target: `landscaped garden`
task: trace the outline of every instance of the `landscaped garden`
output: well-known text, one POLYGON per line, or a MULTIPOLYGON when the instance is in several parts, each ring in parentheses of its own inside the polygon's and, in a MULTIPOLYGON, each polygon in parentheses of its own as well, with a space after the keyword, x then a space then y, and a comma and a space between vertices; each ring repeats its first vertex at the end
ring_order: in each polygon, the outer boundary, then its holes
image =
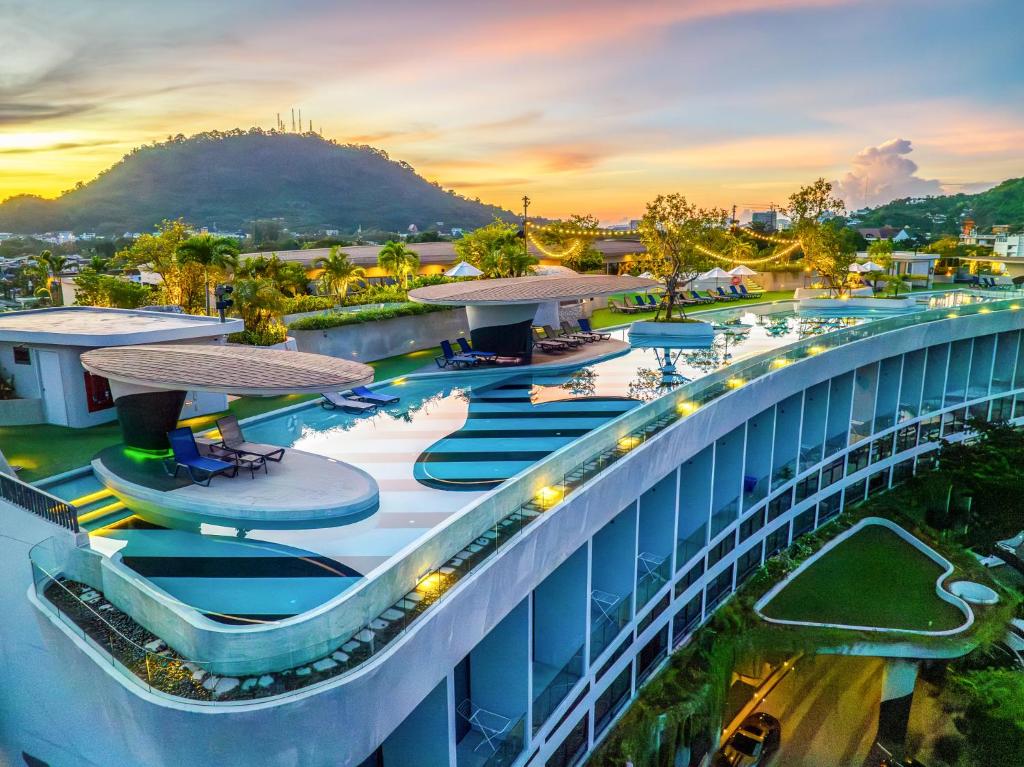
POLYGON ((894 532, 880 525, 867 525, 821 556, 795 577, 760 610, 766 617, 789 621, 924 631, 942 631, 955 629, 965 624, 965 615, 953 605, 939 598, 935 591, 936 580, 944 572, 940 566, 894 532))

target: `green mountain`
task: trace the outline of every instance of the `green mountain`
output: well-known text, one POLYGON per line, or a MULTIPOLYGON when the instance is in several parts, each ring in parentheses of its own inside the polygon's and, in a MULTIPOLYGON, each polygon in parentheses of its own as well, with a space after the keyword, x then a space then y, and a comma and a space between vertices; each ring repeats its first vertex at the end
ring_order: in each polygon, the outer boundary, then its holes
POLYGON ((859 227, 908 226, 914 234, 929 233, 933 235, 958 233, 963 220, 969 218, 975 221, 980 231, 987 231, 995 224, 1008 224, 1015 230, 1024 229, 1024 178, 1007 180, 989 190, 976 194, 960 194, 930 198, 913 204, 909 199, 900 199, 878 207, 860 217, 859 227))
POLYGON ((467 198, 423 179, 408 163, 391 160, 385 152, 365 145, 341 145, 314 134, 288 134, 251 129, 173 137, 167 141, 138 148, 88 183, 80 184, 53 200, 27 195, 13 197, 0 204, 0 231, 27 233, 69 229, 104 233, 147 231, 162 220, 182 217, 191 223, 229 230, 250 228, 252 220, 279 218, 295 232, 329 227, 351 232, 358 228, 403 231, 412 223, 422 230, 435 224, 471 228, 488 223, 496 215, 510 220, 511 212, 467 198))

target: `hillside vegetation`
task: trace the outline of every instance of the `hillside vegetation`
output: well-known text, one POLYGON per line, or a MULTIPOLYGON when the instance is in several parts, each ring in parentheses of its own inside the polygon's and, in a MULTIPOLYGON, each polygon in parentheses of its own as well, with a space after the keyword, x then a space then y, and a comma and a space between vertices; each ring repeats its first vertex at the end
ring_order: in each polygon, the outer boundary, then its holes
POLYGON ((915 233, 952 234, 959 232, 962 218, 972 218, 982 232, 987 231, 995 224, 1007 224, 1017 231, 1024 229, 1024 177, 1005 181, 993 188, 977 194, 959 194, 932 198, 913 204, 907 199, 896 200, 876 208, 860 218, 862 227, 876 227, 888 225, 900 227, 907 226, 915 233), (945 221, 938 223, 933 221, 933 216, 945 216, 945 221))
POLYGON ((384 151, 361 145, 340 145, 314 134, 278 133, 254 129, 181 136, 134 150, 91 182, 78 185, 53 201, 23 194, 0 203, 0 231, 27 233, 61 229, 94 230, 103 233, 149 230, 161 220, 179 218, 224 230, 245 229, 255 219, 281 218, 291 230, 310 230, 319 228, 404 230, 412 223, 424 229, 443 221, 445 226, 476 227, 490 222, 495 215, 509 219, 512 213, 464 197, 425 180, 407 163, 391 160, 384 151))

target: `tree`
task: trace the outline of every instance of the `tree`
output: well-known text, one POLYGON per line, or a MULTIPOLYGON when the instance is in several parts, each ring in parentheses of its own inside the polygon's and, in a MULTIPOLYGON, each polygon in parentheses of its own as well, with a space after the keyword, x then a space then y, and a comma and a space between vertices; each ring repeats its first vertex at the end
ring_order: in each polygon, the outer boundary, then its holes
POLYGON ((225 276, 236 267, 239 250, 237 241, 232 238, 222 237, 209 234, 201 234, 189 238, 178 246, 176 255, 179 263, 195 263, 202 266, 204 276, 205 302, 206 313, 209 314, 211 281, 211 276, 225 276))
MULTIPOLYGON (((647 205, 639 226, 640 237, 647 250, 650 271, 665 282, 667 291, 664 307, 666 312, 665 321, 672 321, 676 292, 712 266, 714 261, 710 254, 723 245, 725 227, 730 217, 724 209, 703 209, 689 203, 684 196, 678 194, 660 195, 647 205)), ((661 313, 660 306, 655 316, 656 321, 661 313)))
POLYGON ((869 244, 867 250, 870 260, 884 267, 884 271, 888 271, 892 264, 892 255, 894 251, 894 246, 891 240, 875 240, 869 244))
POLYGON ((93 255, 89 261, 86 268, 96 273, 102 273, 106 272, 110 265, 110 259, 99 255, 93 255))
POLYGON ((153 288, 124 278, 103 274, 90 270, 82 273, 75 279, 76 291, 75 304, 82 306, 94 306, 132 309, 152 303, 153 288))
POLYGON ((246 330, 255 334, 265 331, 283 312, 285 299, 275 282, 266 278, 246 278, 235 280, 233 284, 234 289, 232 296, 235 311, 245 322, 246 330))
POLYGON ((378 265, 387 273, 395 276, 403 288, 407 287, 409 275, 415 273, 419 266, 419 256, 403 243, 391 240, 382 247, 378 255, 378 265))
POLYGON ((326 293, 331 294, 344 298, 352 285, 365 284, 365 269, 356 265, 349 260, 349 256, 337 246, 331 248, 328 256, 318 258, 313 262, 313 266, 322 270, 319 279, 326 293))
POLYGON ((520 237, 517 225, 495 218, 491 223, 466 234, 454 243, 455 252, 460 259, 469 262, 483 271, 485 276, 496 278, 526 276, 538 261, 526 251, 525 238, 520 237))
MULTIPOLYGON (((591 237, 581 237, 559 229, 543 231, 541 238, 545 244, 571 251, 561 259, 562 265, 579 272, 593 271, 602 269, 604 265, 604 258, 602 253, 593 246, 591 237)), ((569 230, 573 229, 596 230, 599 226, 599 220, 593 215, 571 214, 564 224, 564 228, 569 230)))
POLYGON ((845 289, 850 276, 849 267, 855 260, 856 251, 842 233, 844 228, 831 221, 823 221, 827 217, 845 212, 845 202, 832 196, 832 184, 820 177, 812 184, 801 188, 790 197, 786 212, 793 221, 793 232, 800 242, 807 267, 817 272, 833 296, 841 295, 845 289))
POLYGON ((276 280, 279 290, 288 295, 293 296, 307 293, 310 279, 306 269, 300 262, 282 262, 277 274, 276 280))

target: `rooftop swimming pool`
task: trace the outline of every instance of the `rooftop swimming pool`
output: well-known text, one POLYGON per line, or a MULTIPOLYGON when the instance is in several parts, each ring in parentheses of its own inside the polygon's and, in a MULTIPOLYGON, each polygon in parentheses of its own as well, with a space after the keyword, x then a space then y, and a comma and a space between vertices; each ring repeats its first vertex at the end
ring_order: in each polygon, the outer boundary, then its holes
MULTIPOLYGON (((172 529, 137 516, 128 508, 117 525, 93 531, 90 545, 108 555, 120 555, 124 563, 173 597, 215 619, 237 622, 274 620, 304 612, 340 593, 482 495, 543 458, 631 409, 741 359, 806 338, 893 315, 883 311, 801 313, 791 301, 706 312, 700 317, 716 324, 715 340, 698 348, 673 349, 634 345, 589 362, 533 370, 509 369, 439 373, 395 379, 375 388, 401 400, 370 415, 328 411, 313 402, 269 414, 245 424, 246 438, 343 460, 370 473, 380 486, 380 507, 372 516, 342 526, 305 529, 245 530, 204 524, 172 529)), ((47 485, 47 489, 66 500, 104 504, 113 500, 90 474, 47 485)), ((932 299, 932 305, 951 305, 973 299, 963 293, 948 293, 932 299)), ((617 340, 628 341, 626 327, 611 331, 617 340)))

